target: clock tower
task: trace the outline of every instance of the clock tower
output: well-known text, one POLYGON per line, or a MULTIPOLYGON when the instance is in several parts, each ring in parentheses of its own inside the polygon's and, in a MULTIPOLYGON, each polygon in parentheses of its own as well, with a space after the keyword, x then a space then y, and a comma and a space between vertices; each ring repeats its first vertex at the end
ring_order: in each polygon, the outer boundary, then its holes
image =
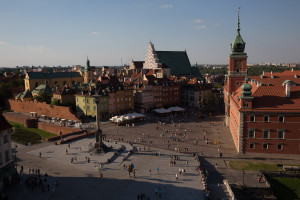
POLYGON ((224 90, 225 112, 226 118, 225 122, 227 126, 229 125, 230 113, 230 97, 244 82, 246 76, 247 70, 247 54, 244 52, 246 43, 243 40, 240 34, 240 25, 239 10, 238 13, 238 24, 236 36, 232 44, 231 45, 231 53, 229 56, 229 63, 228 74, 226 77, 224 85, 224 90))

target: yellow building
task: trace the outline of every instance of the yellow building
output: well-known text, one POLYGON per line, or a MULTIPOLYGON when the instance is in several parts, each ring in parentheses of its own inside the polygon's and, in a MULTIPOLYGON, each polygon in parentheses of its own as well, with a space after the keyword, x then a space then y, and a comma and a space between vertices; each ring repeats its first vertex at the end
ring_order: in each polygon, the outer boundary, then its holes
MULTIPOLYGON (((79 116, 90 117, 96 117, 96 105, 95 100, 93 96, 88 94, 84 94, 82 95, 75 95, 76 107, 76 111, 79 116)), ((100 112, 100 119, 108 119, 109 117, 109 112, 108 95, 101 95, 99 104, 100 112)))
POLYGON ((34 72, 28 72, 25 77, 24 80, 25 86, 25 90, 27 90, 31 91, 40 85, 46 83, 50 88, 54 88, 57 85, 65 85, 69 84, 70 85, 77 83, 79 84, 83 82, 83 77, 77 72, 56 72, 52 73, 34 72))

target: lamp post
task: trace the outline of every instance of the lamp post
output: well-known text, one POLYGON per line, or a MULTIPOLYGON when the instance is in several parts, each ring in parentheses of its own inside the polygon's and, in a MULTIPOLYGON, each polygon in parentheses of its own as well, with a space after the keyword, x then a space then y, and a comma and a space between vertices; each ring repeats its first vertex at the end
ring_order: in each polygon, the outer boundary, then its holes
POLYGON ((104 145, 102 140, 103 138, 102 134, 102 130, 100 128, 100 120, 99 111, 100 113, 99 104, 101 95, 93 95, 94 99, 95 99, 96 107, 96 124, 95 137, 96 141, 94 151, 94 153, 100 153, 104 152, 104 148, 103 150, 104 145))

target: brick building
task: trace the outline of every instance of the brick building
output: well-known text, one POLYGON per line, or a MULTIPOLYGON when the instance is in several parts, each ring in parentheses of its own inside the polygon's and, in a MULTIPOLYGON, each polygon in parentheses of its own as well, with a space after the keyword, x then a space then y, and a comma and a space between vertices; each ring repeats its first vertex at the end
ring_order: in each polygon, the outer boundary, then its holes
POLYGON ((229 68, 227 77, 224 84, 224 91, 225 113, 226 118, 225 123, 230 129, 236 149, 238 153, 264 153, 287 154, 300 154, 300 75, 300 71, 287 71, 280 73, 264 73, 260 76, 251 76, 249 81, 246 72, 247 53, 244 53, 245 44, 240 35, 239 18, 236 38, 232 44, 232 52, 229 57, 229 68))

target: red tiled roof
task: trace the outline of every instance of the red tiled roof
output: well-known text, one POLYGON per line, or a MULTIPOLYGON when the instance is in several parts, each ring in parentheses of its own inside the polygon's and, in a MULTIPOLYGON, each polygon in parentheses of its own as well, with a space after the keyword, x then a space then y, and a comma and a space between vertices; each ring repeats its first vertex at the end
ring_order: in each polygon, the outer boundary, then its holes
POLYGON ((249 78, 258 81, 256 82, 260 82, 263 84, 279 85, 282 85, 282 82, 286 80, 290 80, 296 83, 296 84, 300 84, 300 71, 285 71, 281 73, 275 72, 271 74, 271 72, 265 72, 265 74, 263 78, 260 77, 262 76, 249 76, 249 78), (273 76, 275 78, 272 78, 272 74, 273 76), (296 74, 297 78, 295 76, 296 74))
POLYGON ((142 74, 142 72, 139 72, 136 76, 135 78, 137 79, 141 78, 142 74))
MULTIPOLYGON (((299 113, 300 111, 300 86, 291 86, 290 89, 290 97, 286 97, 285 88, 285 86, 261 86, 257 87, 254 85, 252 85, 252 94, 253 98, 252 107, 251 109, 246 108, 240 109, 240 111, 263 112, 291 112, 291 113, 295 112, 299 113)), ((241 87, 239 87, 233 95, 232 97, 236 103, 237 102, 240 95, 241 97, 241 87)))
POLYGON ((187 84, 193 85, 198 83, 198 78, 195 77, 195 78, 190 79, 190 80, 187 84))
POLYGON ((0 131, 2 131, 12 127, 7 121, 2 114, 1 112, 0 115, 0 131))
POLYGON ((133 72, 130 77, 133 78, 137 75, 136 72, 133 72))
POLYGON ((154 73, 154 71, 153 70, 149 70, 146 74, 146 76, 149 75, 153 75, 154 73))

